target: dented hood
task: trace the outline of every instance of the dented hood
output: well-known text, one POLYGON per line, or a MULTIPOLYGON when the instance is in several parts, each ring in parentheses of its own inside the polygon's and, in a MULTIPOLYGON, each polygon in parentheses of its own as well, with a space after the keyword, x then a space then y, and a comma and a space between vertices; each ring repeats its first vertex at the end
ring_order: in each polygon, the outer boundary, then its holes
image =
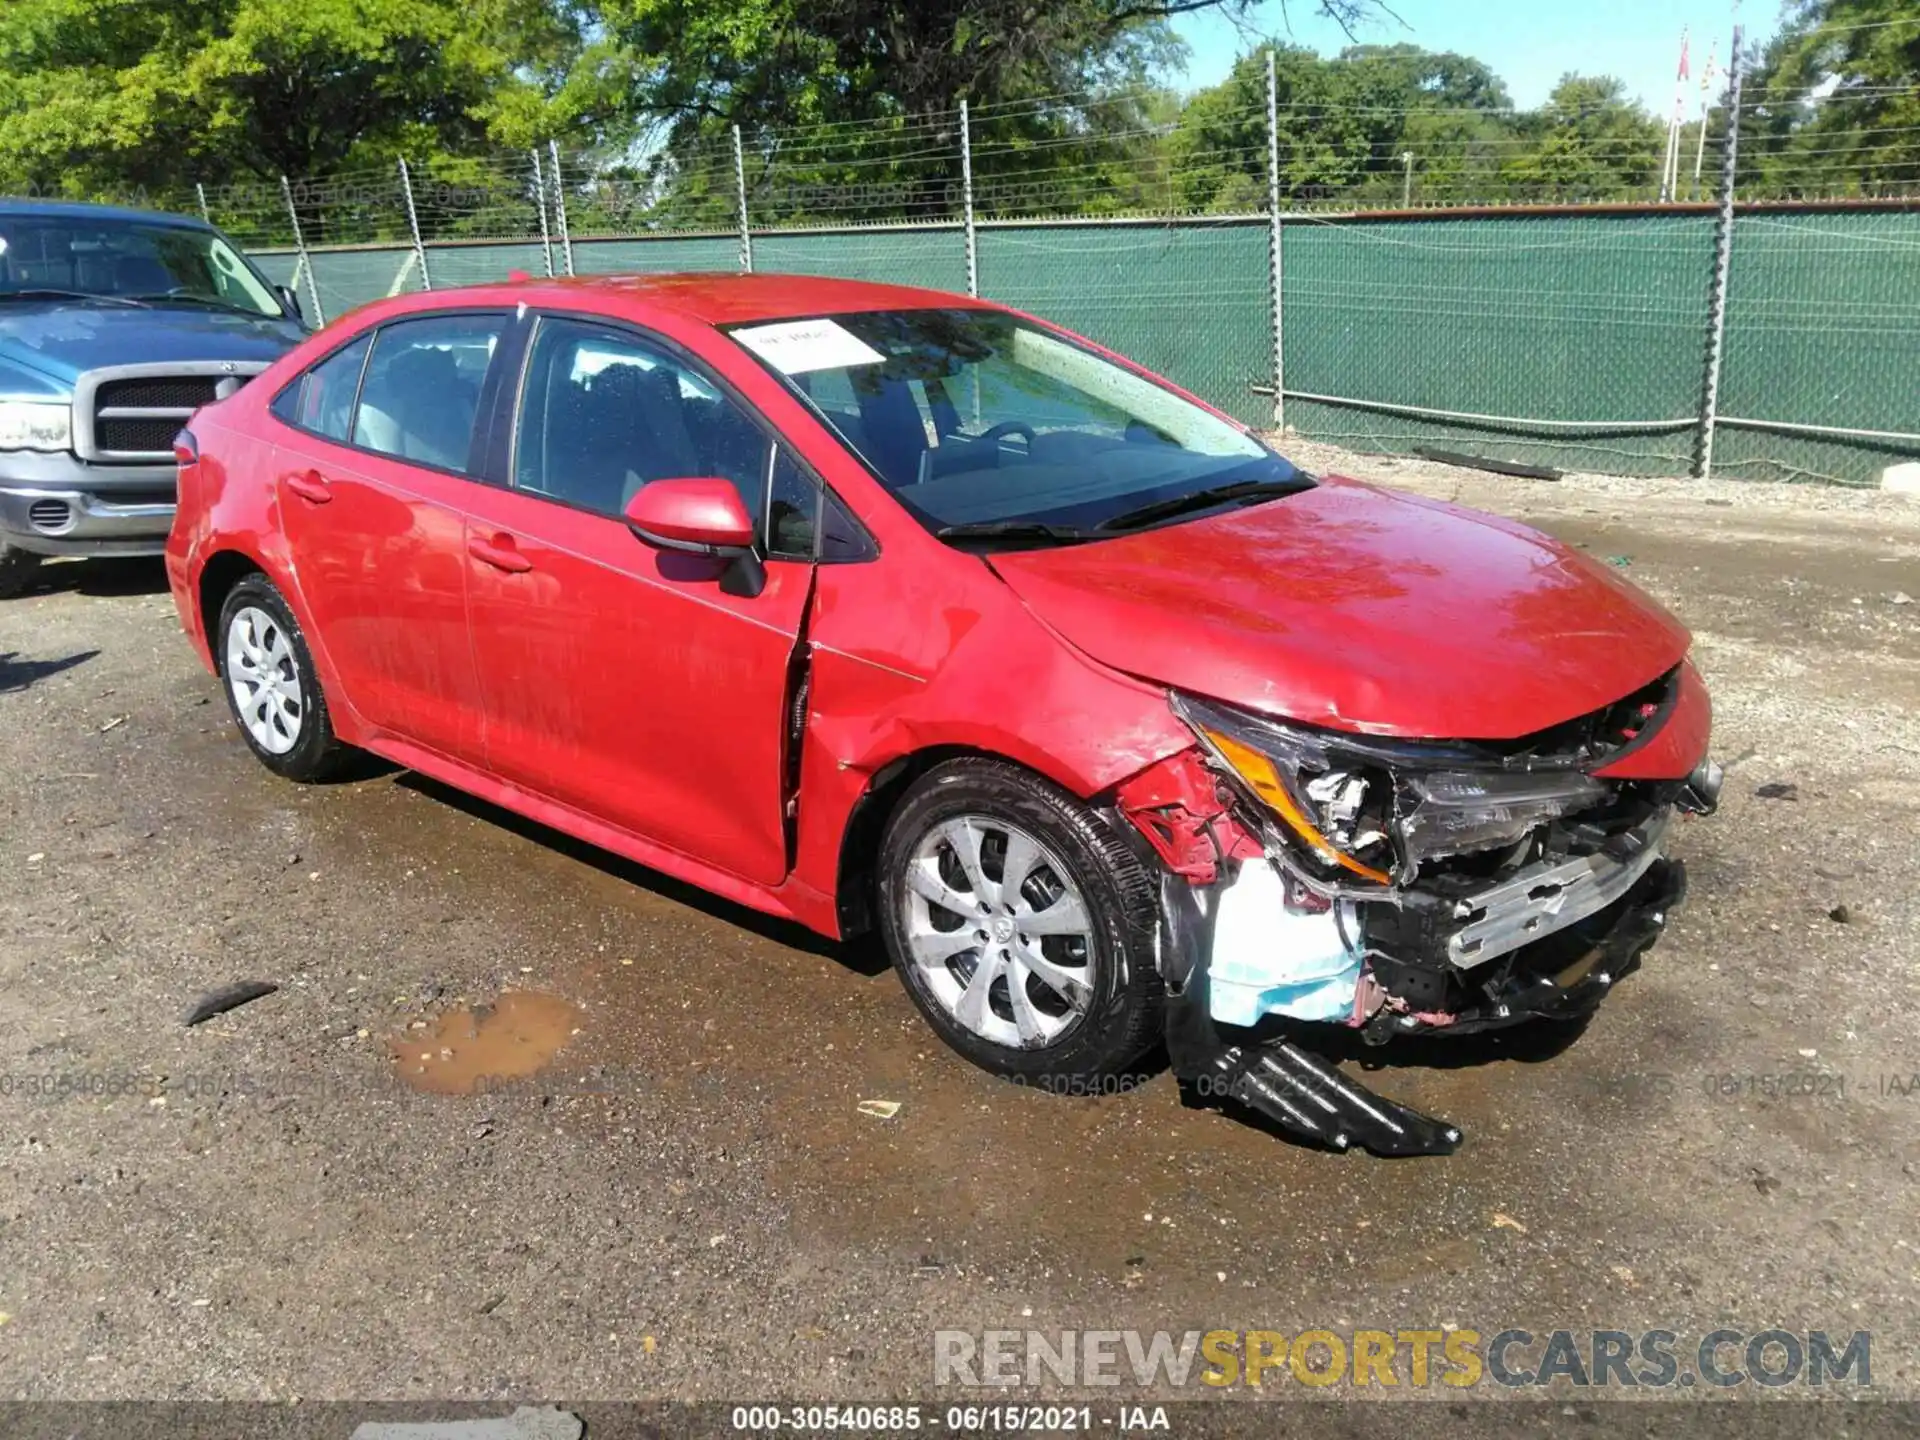
POLYGON ((1300 494, 1105 542, 992 556, 993 567, 1037 615, 1081 649, 1110 666, 1177 688, 1274 715, 1356 732, 1414 737, 1506 740, 1540 730, 1618 700, 1682 660, 1690 637, 1672 616, 1612 570, 1548 536, 1497 517, 1336 477, 1300 494))

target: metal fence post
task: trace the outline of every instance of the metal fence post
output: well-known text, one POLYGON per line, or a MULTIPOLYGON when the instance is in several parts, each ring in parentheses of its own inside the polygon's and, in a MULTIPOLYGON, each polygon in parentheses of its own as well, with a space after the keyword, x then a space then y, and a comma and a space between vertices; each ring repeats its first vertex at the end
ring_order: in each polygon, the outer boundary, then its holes
POLYGON ((1693 476, 1702 479, 1711 474, 1723 363, 1729 273, 1733 233, 1741 95, 1741 27, 1734 28, 1727 97, 1727 123, 1709 300, 1705 370, 1693 476))
POLYGON ((299 266, 305 268, 311 302, 313 306, 315 323, 320 326, 326 324, 326 317, 321 304, 313 265, 306 249, 298 216, 287 177, 283 174, 280 178, 282 193, 290 217, 299 266))
POLYGON ((1272 307, 1273 425, 1276 431, 1284 431, 1284 375, 1283 236, 1281 219, 1277 84, 1274 52, 1270 47, 1267 56, 1268 199, 1271 297, 1272 307))
POLYGON ((569 277, 575 274, 574 261, 557 140, 549 140, 549 150, 552 182, 555 198, 555 215, 561 240, 565 271, 569 277))
POLYGON ((752 246, 746 187, 742 138, 740 127, 736 124, 731 127, 739 230, 739 264, 741 273, 753 273, 752 246))
POLYGON ((204 222, 211 226, 210 212, 203 183, 196 182, 195 188, 201 214, 204 222))
POLYGON ((430 292, 433 288, 427 259, 418 222, 407 162, 402 158, 397 162, 415 254, 419 265, 423 289, 430 292))
POLYGON ((974 203, 969 104, 963 97, 959 103, 962 167, 964 236, 968 295, 979 296, 977 242, 974 203))
POLYGON ((546 276, 550 278, 554 275, 552 249, 548 223, 546 191, 543 168, 537 146, 530 151, 533 164, 533 174, 540 220, 540 235, 546 276))

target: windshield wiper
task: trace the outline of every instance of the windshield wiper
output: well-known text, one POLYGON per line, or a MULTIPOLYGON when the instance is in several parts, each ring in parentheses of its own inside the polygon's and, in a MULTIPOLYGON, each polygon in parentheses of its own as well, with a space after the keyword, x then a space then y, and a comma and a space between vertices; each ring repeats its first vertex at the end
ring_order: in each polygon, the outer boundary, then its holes
POLYGON ((136 308, 148 308, 143 300, 135 297, 50 287, 26 287, 22 288, 0 290, 0 301, 18 299, 67 299, 96 301, 136 308))
POLYGON ((142 294, 126 298, 145 303, 193 304, 226 312, 242 314, 257 318, 275 318, 255 309, 216 298, 188 292, 176 291, 142 294))
POLYGON ((943 526, 934 532, 937 538, 945 540, 1004 539, 1016 541, 1030 540, 1058 544, 1069 544, 1111 538, 1099 530, 1030 520, 1007 520, 1003 521, 960 523, 943 526))
POLYGON ((1103 531, 1126 530, 1224 502, 1283 496, 1312 488, 1312 482, 1303 476, 1286 480, 1249 480, 1230 483, 1151 503, 1121 513, 1101 522, 1097 528, 1103 531))

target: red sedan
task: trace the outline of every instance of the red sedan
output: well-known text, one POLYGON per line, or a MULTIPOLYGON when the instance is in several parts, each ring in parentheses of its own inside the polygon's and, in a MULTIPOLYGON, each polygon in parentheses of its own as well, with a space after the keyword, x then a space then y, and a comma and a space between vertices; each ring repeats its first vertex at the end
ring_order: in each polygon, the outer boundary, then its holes
POLYGON ((511 282, 372 305, 313 337, 179 436, 179 510, 166 555, 180 618, 260 762, 295 781, 322 778, 351 747, 367 750, 729 898, 839 937, 877 927, 915 1003, 948 1044, 992 1071, 1058 1086, 1106 1085, 1161 1042, 1190 1096, 1249 1105, 1312 1140, 1397 1154, 1451 1149, 1458 1132, 1366 1091, 1314 1052, 1333 1026, 1376 1040, 1585 1015, 1636 964, 1683 888, 1661 842, 1674 811, 1712 808, 1708 701, 1679 623, 1612 571, 1517 523, 1298 469, 1239 424, 1102 348, 1025 315, 955 294, 772 275, 511 282))

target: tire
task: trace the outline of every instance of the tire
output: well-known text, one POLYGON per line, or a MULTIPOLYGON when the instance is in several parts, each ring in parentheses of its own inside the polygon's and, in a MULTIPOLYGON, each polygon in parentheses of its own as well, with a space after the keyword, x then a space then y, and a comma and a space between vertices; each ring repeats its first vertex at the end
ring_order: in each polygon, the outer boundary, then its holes
POLYGON ((304 635, 280 592, 264 574, 253 573, 238 581, 223 600, 213 648, 230 711, 243 738, 261 764, 283 777, 302 782, 321 781, 337 771, 348 750, 334 735, 325 699, 304 635))
POLYGON ((14 599, 25 592, 40 564, 41 556, 0 541, 0 600, 14 599))
POLYGON ((914 782, 889 818, 881 843, 876 885, 882 934, 910 997, 942 1040, 984 1070, 1013 1079, 1067 1082, 1075 1088, 1106 1089, 1160 1039, 1162 986, 1152 958, 1157 896, 1147 869, 1132 849, 1078 799, 1016 764, 971 757, 942 764, 914 782), (1021 871, 1012 895, 1007 889, 1009 862, 1021 871))

